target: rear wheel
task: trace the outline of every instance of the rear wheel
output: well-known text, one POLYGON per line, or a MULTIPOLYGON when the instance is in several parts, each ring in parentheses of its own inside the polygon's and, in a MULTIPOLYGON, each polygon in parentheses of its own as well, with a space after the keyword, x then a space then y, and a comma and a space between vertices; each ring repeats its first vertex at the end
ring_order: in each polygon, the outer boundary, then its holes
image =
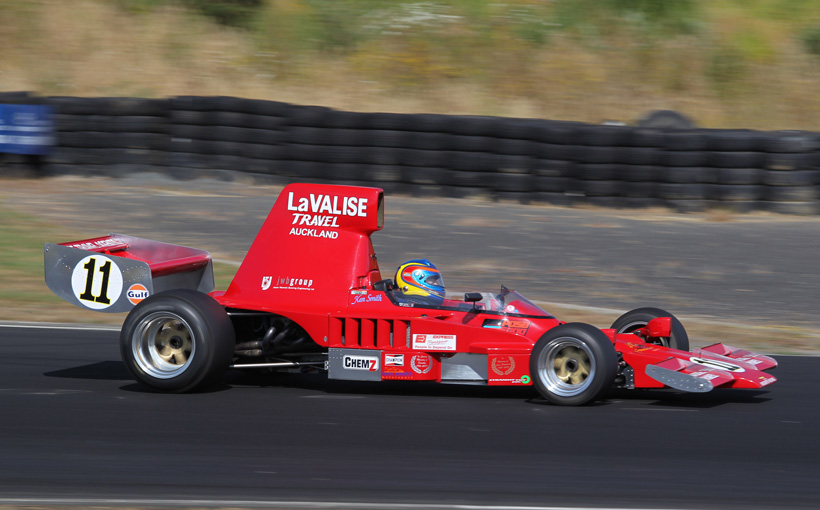
POLYGON ((668 312, 664 310, 656 308, 647 307, 635 309, 626 313, 621 316, 612 324, 611 328, 616 330, 618 334, 631 333, 646 326, 652 319, 660 317, 670 317, 672 320, 671 335, 667 338, 649 339, 652 343, 656 343, 662 346, 684 351, 689 351, 689 339, 684 327, 678 319, 668 312))
POLYGON ((144 300, 131 311, 123 325, 120 338, 121 355, 126 367, 139 382, 159 390, 173 392, 186 392, 202 388, 212 383, 226 370, 232 359, 235 341, 234 330, 230 319, 223 308, 212 297, 197 291, 181 289, 157 294, 144 300))
POLYGON ((536 344, 531 354, 530 367, 534 384, 541 396, 553 403, 561 405, 581 405, 600 398, 612 386, 616 373, 618 361, 616 352, 610 339, 599 329, 587 324, 577 323, 569 323, 555 327, 543 335, 536 344))

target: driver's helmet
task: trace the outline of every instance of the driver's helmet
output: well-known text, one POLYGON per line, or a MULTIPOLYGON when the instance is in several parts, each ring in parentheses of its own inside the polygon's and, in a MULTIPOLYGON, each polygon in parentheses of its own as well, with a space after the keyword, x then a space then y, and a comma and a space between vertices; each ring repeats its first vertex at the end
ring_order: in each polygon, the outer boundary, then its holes
POLYGON ((443 279, 439 271, 433 263, 426 259, 416 259, 404 263, 399 266, 394 279, 397 287, 406 296, 419 296, 427 301, 439 304, 443 302, 445 295, 445 289, 443 279))

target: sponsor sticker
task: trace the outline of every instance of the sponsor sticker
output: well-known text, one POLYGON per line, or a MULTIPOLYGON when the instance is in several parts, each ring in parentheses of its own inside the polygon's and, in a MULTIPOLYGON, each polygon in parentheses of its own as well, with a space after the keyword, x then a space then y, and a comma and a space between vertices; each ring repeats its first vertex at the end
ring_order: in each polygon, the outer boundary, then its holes
POLYGON ((94 254, 84 258, 73 268, 71 283, 74 295, 82 305, 95 310, 101 310, 109 307, 117 301, 123 289, 123 278, 120 269, 110 258, 102 255, 94 254))
POLYGON ((292 228, 289 233, 289 235, 320 238, 325 238, 334 239, 338 238, 338 232, 334 231, 321 230, 304 228, 292 228))
POLYGON ((310 193, 307 197, 295 197, 294 192, 289 192, 287 207, 288 211, 293 211, 292 227, 288 235, 308 237, 334 239, 338 238, 339 218, 344 216, 353 217, 367 217, 368 199, 354 196, 341 196, 310 193))
POLYGON ((508 354, 490 354, 488 358, 487 373, 489 385, 509 385, 530 384, 530 377, 528 373, 529 365, 529 355, 521 354, 512 355, 508 354))
POLYGON ((65 245, 68 247, 91 251, 96 249, 128 246, 118 240, 110 238, 104 238, 101 239, 85 241, 65 245))
POLYGON ((774 377, 771 377, 767 378, 761 378, 760 385, 762 386, 766 386, 776 381, 776 378, 774 377))
POLYGON ((502 376, 507 376, 515 370, 516 366, 515 359, 511 356, 497 356, 492 359, 491 366, 492 371, 496 374, 502 376))
POLYGON ((148 297, 149 293, 147 289, 144 285, 138 283, 130 286, 126 293, 127 300, 135 305, 142 301, 148 297))
POLYGON ((626 344, 636 352, 651 351, 658 350, 658 347, 652 344, 644 343, 640 344, 636 343, 628 342, 626 344))
POLYGON ((433 366, 432 359, 430 356, 424 353, 412 355, 411 362, 411 368, 415 373, 420 374, 426 374, 430 372, 433 366))
POLYGON ((329 227, 338 228, 339 226, 337 221, 339 217, 332 216, 314 215, 298 213, 293 213, 294 219, 291 225, 324 227, 329 227))
POLYGON ((375 302, 382 302, 384 295, 380 293, 376 294, 354 295, 352 304, 357 304, 375 302))
POLYGON ((493 382, 498 383, 523 384, 527 385, 530 381, 530 377, 526 375, 519 378, 509 378, 493 379, 493 382))
POLYGON ((379 369, 379 360, 377 357, 346 355, 343 358, 343 365, 346 370, 358 370, 374 372, 379 369))
POLYGON ((290 211, 297 211, 301 213, 324 214, 339 216, 350 216, 367 217, 366 209, 368 204, 368 198, 328 195, 311 193, 308 197, 294 198, 294 192, 289 192, 287 209, 290 211))
POLYGON ((719 360, 707 359, 696 357, 691 357, 690 360, 691 362, 705 366, 711 368, 732 372, 745 372, 745 369, 737 365, 719 360))
POLYGON ((404 359, 404 354, 397 354, 393 355, 389 354, 385 354, 385 359, 384 363, 386 367, 403 367, 405 362, 404 359))
POLYGON ((485 319, 481 327, 492 329, 498 329, 509 332, 522 335, 526 334, 530 326, 530 322, 526 320, 492 319, 485 319))
POLYGON ((456 345, 457 335, 425 334, 413 334, 412 341, 412 349, 419 350, 456 351, 456 345))
POLYGON ((262 290, 275 289, 279 290, 283 289, 298 290, 315 290, 313 287, 314 279, 306 278, 299 278, 286 276, 284 277, 278 277, 274 280, 272 276, 263 276, 261 286, 262 290))

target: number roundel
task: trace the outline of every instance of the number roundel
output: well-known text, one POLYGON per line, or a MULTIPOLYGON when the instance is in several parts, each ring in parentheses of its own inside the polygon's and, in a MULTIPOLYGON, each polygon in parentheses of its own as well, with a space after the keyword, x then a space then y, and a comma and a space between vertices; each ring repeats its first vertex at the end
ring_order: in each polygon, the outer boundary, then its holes
POLYGON ((110 258, 95 254, 83 258, 75 267, 72 274, 71 283, 74 296, 86 307, 97 310, 107 308, 117 301, 122 291, 123 285, 123 279, 121 271, 110 258))

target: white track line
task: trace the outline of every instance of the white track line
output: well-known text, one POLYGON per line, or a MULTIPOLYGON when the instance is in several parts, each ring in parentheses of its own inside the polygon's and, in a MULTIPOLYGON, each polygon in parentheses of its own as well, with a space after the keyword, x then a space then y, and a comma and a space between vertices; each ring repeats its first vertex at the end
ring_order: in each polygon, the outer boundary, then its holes
POLYGON ((110 325, 78 324, 46 323, 11 321, 0 321, 0 327, 26 329, 48 329, 71 330, 100 331, 120 331, 121 327, 110 325))
MULTIPOLYGON (((210 507, 269 508, 292 509, 302 509, 389 510, 577 510, 633 510, 626 507, 567 507, 545 506, 445 504, 381 503, 346 502, 276 501, 246 500, 206 500, 139 499, 73 498, 0 498, 0 505, 76 505, 157 506, 188 507, 193 506, 210 507)), ((656 510, 654 509, 641 507, 641 510, 656 510)), ((674 510, 669 507, 663 510, 674 510)))

